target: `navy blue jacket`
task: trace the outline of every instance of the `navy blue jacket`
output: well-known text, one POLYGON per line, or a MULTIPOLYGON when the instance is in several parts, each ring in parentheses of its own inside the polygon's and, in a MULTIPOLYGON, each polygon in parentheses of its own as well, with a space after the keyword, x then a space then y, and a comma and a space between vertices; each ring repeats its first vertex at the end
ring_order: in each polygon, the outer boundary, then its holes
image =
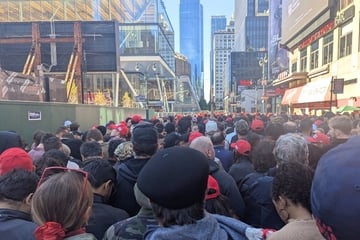
POLYGON ((137 180, 138 175, 149 159, 140 159, 132 158, 118 165, 114 166, 117 174, 117 178, 115 186, 115 192, 111 198, 111 205, 124 210, 128 213, 130 217, 134 216, 138 213, 140 209, 140 205, 136 201, 133 188, 137 180))
POLYGON ((35 240, 34 232, 37 227, 37 225, 31 221, 31 216, 27 213, 15 210, 7 209, 0 209, 0 236, 4 237, 7 239, 16 240, 35 240))

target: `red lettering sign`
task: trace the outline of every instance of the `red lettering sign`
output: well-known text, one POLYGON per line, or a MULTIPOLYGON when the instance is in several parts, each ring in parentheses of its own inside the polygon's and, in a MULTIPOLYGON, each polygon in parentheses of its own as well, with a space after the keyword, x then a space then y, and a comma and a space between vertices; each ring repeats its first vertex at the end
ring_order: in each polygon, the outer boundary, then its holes
POLYGON ((334 21, 332 20, 325 25, 319 30, 313 34, 311 35, 301 43, 300 44, 298 48, 301 50, 305 48, 318 39, 325 35, 329 32, 334 29, 335 25, 334 21))

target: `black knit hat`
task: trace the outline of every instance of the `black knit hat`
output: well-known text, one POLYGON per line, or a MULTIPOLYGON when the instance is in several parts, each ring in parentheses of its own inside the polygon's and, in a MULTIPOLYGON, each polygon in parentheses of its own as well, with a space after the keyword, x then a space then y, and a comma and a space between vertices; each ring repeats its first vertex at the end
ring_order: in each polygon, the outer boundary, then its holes
POLYGON ((152 124, 144 122, 140 123, 138 123, 134 129, 133 128, 132 139, 132 143, 135 144, 157 144, 158 140, 158 133, 156 129, 152 124))
POLYGON ((209 164, 207 159, 204 154, 194 149, 176 146, 162 150, 153 155, 151 158, 141 171, 137 180, 138 188, 153 202, 163 207, 170 209, 180 209, 188 207, 196 203, 204 200, 209 170, 209 164))

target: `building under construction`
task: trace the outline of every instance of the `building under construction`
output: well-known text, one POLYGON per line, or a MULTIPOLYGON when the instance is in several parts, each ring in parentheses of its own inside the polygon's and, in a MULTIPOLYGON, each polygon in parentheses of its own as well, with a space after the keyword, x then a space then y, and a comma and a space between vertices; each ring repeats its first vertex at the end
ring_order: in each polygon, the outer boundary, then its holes
POLYGON ((161 0, 123 0, 69 0, 17 1, 6 0, 0 2, 0 84, 4 87, 0 99, 79 103, 129 107, 150 108, 160 111, 171 112, 175 111, 184 112, 199 111, 189 79, 184 75, 181 79, 175 72, 174 33, 164 5, 161 0))

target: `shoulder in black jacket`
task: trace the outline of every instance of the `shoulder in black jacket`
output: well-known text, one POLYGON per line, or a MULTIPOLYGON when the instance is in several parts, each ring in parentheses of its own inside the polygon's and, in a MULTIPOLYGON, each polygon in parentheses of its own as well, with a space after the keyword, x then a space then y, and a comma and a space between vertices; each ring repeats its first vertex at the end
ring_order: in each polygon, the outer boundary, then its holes
POLYGON ((125 210, 129 215, 131 217, 136 215, 140 209, 140 207, 137 203, 134 194, 133 188, 137 180, 137 178, 141 170, 145 165, 149 159, 140 159, 132 158, 123 163, 117 164, 119 165, 114 166, 117 174, 117 178, 115 186, 115 191, 110 200, 112 206, 125 210))
POLYGON ((34 234, 33 234, 37 226, 33 221, 32 223, 30 214, 23 212, 15 210, 7 209, 0 209, 0 238, 15 240, 35 240, 34 234))

